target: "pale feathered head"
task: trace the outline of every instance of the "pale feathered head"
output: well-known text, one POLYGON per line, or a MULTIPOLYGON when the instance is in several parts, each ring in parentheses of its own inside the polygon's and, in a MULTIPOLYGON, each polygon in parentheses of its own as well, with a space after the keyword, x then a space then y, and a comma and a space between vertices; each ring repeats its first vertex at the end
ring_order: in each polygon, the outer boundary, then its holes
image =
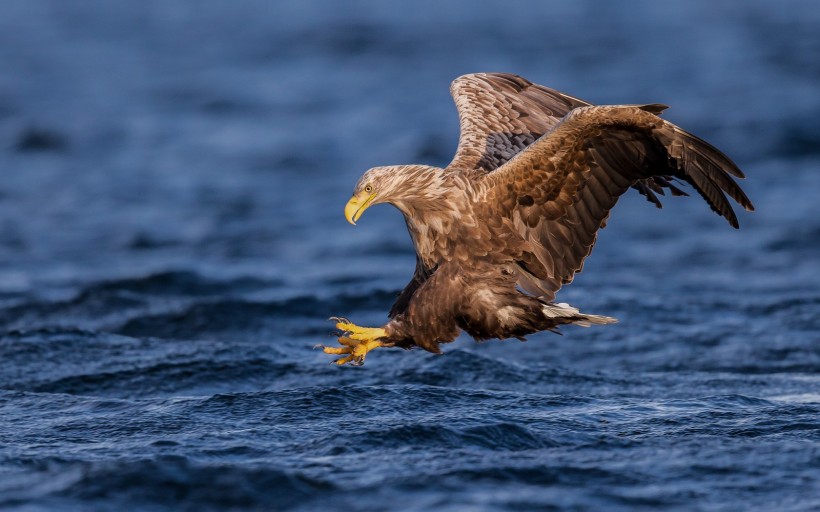
POLYGON ((355 187, 353 196, 348 202, 345 208, 345 215, 348 221, 354 225, 366 209, 374 204, 389 203, 394 205, 404 212, 408 210, 408 206, 419 201, 435 199, 443 195, 443 181, 441 169, 434 167, 418 165, 401 165, 395 166, 375 167, 364 173, 355 187))

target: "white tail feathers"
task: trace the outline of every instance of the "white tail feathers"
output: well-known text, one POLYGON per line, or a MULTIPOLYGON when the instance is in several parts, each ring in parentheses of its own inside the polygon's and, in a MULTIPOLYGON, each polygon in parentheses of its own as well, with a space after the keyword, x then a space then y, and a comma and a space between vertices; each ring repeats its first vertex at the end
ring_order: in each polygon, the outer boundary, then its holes
POLYGON ((564 323, 570 323, 584 327, 588 327, 594 324, 599 325, 609 324, 618 322, 615 318, 606 316, 585 314, 566 303, 548 303, 541 309, 547 318, 559 318, 569 320, 564 323))

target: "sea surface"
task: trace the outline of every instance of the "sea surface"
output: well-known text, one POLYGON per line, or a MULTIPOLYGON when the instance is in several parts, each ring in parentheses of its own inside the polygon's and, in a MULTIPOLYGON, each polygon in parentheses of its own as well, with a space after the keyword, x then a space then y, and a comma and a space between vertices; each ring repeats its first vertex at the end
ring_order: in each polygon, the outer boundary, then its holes
POLYGON ((439 2, 104 1, 10 0, 0 3, 0 509, 20 511, 203 510, 413 510, 417 511, 584 510, 810 511, 820 509, 820 4, 811 1, 439 2), (332 315, 344 316, 362 325, 379 325, 414 269, 414 254, 400 214, 386 205, 369 210, 354 229, 341 214, 359 174, 371 166, 412 162, 446 166, 455 151, 459 123, 447 88, 452 78, 475 71, 510 71, 596 103, 667 103, 666 117, 726 151, 749 176, 742 184, 758 210, 739 213, 740 231, 733 230, 698 197, 667 198, 659 211, 632 190, 618 205, 583 273, 557 297, 587 312, 618 317, 616 325, 533 335, 526 341, 476 343, 463 336, 439 355, 395 349, 374 351, 362 367, 337 367, 314 345, 335 342, 332 315))

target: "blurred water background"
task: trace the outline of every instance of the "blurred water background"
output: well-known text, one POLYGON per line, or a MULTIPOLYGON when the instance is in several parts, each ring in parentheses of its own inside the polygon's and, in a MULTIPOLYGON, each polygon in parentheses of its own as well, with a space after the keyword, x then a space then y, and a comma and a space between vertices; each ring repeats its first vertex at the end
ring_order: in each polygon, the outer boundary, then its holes
POLYGON ((820 505, 820 56, 820 5, 813 1, 437 2, 106 1, 6 0, 0 6, 0 504, 3 510, 658 510, 816 510, 820 505), (363 325, 378 325, 413 271, 414 255, 399 213, 387 206, 371 209, 354 230, 341 213, 359 173, 375 165, 415 162, 446 166, 457 144, 458 122, 447 86, 456 76, 475 71, 509 71, 596 103, 667 103, 666 117, 713 143, 734 158, 749 177, 743 184, 758 212, 740 215, 741 231, 733 231, 698 198, 668 198, 659 212, 632 191, 619 203, 583 273, 557 297, 590 312, 619 317, 618 325, 535 335, 525 343, 456 341, 441 357, 422 352, 375 351, 362 368, 336 368, 313 345, 333 342, 331 315, 344 315, 363 325))

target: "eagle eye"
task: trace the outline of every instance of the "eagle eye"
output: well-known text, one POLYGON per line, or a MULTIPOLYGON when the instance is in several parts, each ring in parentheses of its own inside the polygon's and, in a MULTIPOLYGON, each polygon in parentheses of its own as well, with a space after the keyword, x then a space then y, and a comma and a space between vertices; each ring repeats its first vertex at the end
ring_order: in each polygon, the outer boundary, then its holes
POLYGON ((372 185, 368 185, 370 184, 366 185, 364 189, 366 193, 371 193, 373 192, 373 188, 372 185))

